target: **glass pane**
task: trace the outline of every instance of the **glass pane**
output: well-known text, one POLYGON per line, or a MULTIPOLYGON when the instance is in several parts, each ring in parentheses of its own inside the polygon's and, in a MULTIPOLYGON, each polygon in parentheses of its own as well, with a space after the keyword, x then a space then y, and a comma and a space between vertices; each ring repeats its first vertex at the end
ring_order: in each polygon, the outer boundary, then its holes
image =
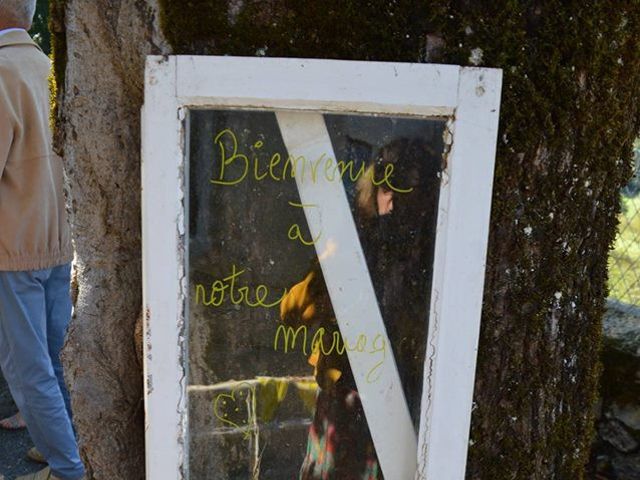
MULTIPOLYGON (((346 349, 366 357, 369 364, 368 378, 374 383, 381 369, 397 367, 416 431, 418 425, 427 329, 445 122, 438 119, 417 119, 354 115, 324 115, 333 150, 319 159, 290 159, 273 111, 191 110, 189 120, 189 333, 188 337, 189 467, 191 480, 260 479, 382 478, 368 424, 357 389, 346 349), (293 174, 306 166, 343 184, 349 204, 346 214, 356 227, 390 343, 378 336, 343 337, 331 302, 293 174)), ((306 214, 316 214, 307 205, 306 214)))

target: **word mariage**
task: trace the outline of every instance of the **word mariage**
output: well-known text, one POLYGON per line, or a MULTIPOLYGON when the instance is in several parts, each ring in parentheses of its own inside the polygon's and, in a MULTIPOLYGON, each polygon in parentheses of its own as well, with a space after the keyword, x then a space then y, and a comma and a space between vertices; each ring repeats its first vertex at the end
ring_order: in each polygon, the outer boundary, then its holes
MULTIPOLYGON (((367 178, 376 186, 382 185, 388 189, 398 193, 410 193, 414 188, 404 189, 392 184, 395 166, 387 163, 381 178, 376 178, 374 168, 366 168, 364 162, 357 168, 352 160, 347 162, 334 160, 323 153, 320 157, 314 160, 307 159, 303 156, 295 157, 288 155, 285 161, 280 153, 276 152, 271 155, 267 165, 262 166, 259 158, 254 154, 250 160, 249 156, 239 151, 237 135, 231 130, 227 128, 218 133, 214 139, 214 143, 219 147, 220 155, 219 177, 209 179, 212 184, 227 186, 237 185, 248 177, 253 163, 252 176, 257 182, 268 178, 273 181, 284 181, 288 179, 300 178, 304 181, 310 177, 312 183, 318 182, 318 175, 323 175, 326 180, 330 182, 341 180, 348 174, 351 181, 355 182, 363 177, 367 178)), ((259 152, 264 146, 264 142, 260 140, 253 144, 254 152, 259 152)))
POLYGON ((387 356, 387 343, 384 335, 378 334, 372 339, 364 333, 360 334, 354 342, 348 341, 338 330, 328 331, 323 327, 318 328, 312 337, 309 336, 309 328, 306 324, 296 328, 285 325, 279 325, 275 335, 273 348, 276 352, 282 347, 284 353, 296 350, 296 343, 305 355, 312 353, 328 356, 335 352, 339 355, 344 355, 347 351, 355 354, 376 355, 378 361, 370 367, 366 375, 367 383, 375 383, 380 377, 380 371, 387 356), (302 336, 298 343, 298 335, 302 336))

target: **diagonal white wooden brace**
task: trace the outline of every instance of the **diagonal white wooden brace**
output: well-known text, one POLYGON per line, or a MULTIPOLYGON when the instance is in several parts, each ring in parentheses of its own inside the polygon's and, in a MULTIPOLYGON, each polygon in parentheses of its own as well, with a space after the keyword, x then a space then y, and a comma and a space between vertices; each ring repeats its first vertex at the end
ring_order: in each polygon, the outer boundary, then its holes
MULTIPOLYGON (((312 238, 318 239, 315 245, 336 318, 343 337, 352 343, 363 333, 371 340, 380 334, 391 352, 391 347, 345 191, 339 175, 332 181, 321 175, 312 176, 311 168, 305 168, 303 175, 296 175, 296 181, 312 238)), ((389 355, 377 372, 375 381, 367 377, 372 367, 371 356, 355 351, 349 351, 348 356, 384 477, 393 480, 413 480, 417 469, 417 440, 393 355, 389 355)), ((335 159, 332 144, 322 114, 279 111, 276 115, 288 154, 295 158, 304 157, 309 163, 323 156, 335 159)))

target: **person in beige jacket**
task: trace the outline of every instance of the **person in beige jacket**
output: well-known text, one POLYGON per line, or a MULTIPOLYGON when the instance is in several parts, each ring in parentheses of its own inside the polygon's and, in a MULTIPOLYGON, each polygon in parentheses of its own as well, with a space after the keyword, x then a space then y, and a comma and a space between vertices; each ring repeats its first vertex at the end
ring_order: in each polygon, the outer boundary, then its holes
POLYGON ((49 103, 48 80, 50 62, 27 33, 34 15, 36 0, 0 0, 0 367, 36 447, 50 465, 38 473, 21 477, 17 480, 79 480, 85 476, 71 420, 71 411, 60 358, 60 353, 71 314, 70 281, 71 262, 73 254, 63 192, 63 167, 61 159, 53 153, 49 121, 49 103))

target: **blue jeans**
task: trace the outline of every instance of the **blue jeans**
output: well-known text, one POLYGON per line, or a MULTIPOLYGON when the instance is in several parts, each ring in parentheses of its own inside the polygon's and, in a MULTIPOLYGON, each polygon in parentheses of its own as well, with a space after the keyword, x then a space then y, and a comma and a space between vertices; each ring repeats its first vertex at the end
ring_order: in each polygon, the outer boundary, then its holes
POLYGON ((71 314, 70 281, 70 263, 45 270, 12 272, 0 271, 0 366, 15 401, 22 414, 34 444, 47 460, 54 475, 65 480, 76 480, 84 476, 84 467, 80 459, 70 413, 69 395, 65 386, 60 356, 71 314))

